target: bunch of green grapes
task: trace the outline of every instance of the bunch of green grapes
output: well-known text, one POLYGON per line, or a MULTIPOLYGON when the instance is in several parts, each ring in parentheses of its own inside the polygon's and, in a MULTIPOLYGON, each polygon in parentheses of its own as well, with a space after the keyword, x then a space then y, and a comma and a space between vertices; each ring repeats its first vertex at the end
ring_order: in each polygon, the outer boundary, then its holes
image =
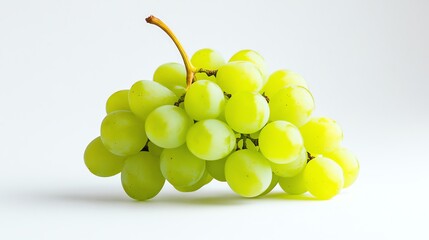
POLYGON ((312 116, 315 106, 313 97, 303 77, 293 71, 281 69, 269 74, 265 59, 254 50, 240 50, 227 61, 215 50, 206 48, 198 51, 189 59, 185 56, 185 65, 177 63, 164 63, 155 70, 152 80, 139 80, 128 89, 113 93, 106 101, 106 115, 101 124, 99 136, 89 143, 84 154, 85 163, 90 172, 101 177, 108 177, 121 173, 122 186, 127 195, 136 200, 145 200, 155 197, 162 189, 166 181, 180 192, 194 192, 214 180, 226 182, 233 192, 248 198, 259 197, 269 193, 278 184, 287 194, 303 194, 307 192, 319 199, 329 199, 336 195, 344 188, 351 186, 358 176, 359 164, 354 154, 342 146, 343 132, 338 123, 330 118, 312 116))

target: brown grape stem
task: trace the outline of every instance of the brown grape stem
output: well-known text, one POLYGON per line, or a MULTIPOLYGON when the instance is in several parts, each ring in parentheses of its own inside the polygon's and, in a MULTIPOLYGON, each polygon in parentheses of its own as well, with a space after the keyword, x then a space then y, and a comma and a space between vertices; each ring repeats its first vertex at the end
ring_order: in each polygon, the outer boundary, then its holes
POLYGON ((254 145, 254 146, 258 146, 259 144, 258 139, 253 138, 249 135, 251 134, 240 134, 240 137, 238 138, 236 138, 237 150, 241 150, 240 149, 238 145, 239 141, 242 140, 243 140, 243 145, 241 149, 247 149, 247 145, 246 141, 247 139, 251 141, 254 145))
POLYGON ((218 71, 219 70, 211 70, 200 68, 201 69, 197 69, 196 72, 197 73, 205 73, 208 77, 213 76, 217 77, 216 76, 216 75, 218 71))
POLYGON ((184 101, 186 94, 187 93, 184 94, 179 98, 177 102, 174 103, 175 106, 179 107, 182 102, 184 102, 184 101))
POLYGON ((172 40, 175 44, 180 53, 181 56, 185 66, 186 72, 186 78, 187 86, 186 90, 189 89, 189 88, 192 83, 194 79, 195 72, 197 71, 193 65, 191 63, 183 47, 180 42, 170 28, 162 21, 156 17, 152 15, 151 15, 145 19, 147 23, 149 23, 157 26, 161 28, 172 40))
POLYGON ((308 160, 307 158, 307 163, 313 159, 316 158, 309 153, 311 152, 307 152, 308 160))
POLYGON ((263 98, 264 97, 268 104, 270 101, 269 97, 265 94, 265 93, 264 91, 262 94, 263 98))

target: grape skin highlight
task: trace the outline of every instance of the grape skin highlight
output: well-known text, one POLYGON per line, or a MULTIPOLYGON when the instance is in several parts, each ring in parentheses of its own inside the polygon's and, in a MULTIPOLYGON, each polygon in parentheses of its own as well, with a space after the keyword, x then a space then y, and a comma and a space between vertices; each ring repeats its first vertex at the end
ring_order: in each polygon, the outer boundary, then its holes
POLYGON ((244 197, 254 197, 263 193, 270 185, 272 178, 272 172, 268 160, 263 157, 260 153, 252 150, 245 149, 234 152, 230 155, 226 161, 225 168, 225 176, 228 184, 234 192, 244 197))
POLYGON ((301 154, 303 147, 303 141, 300 133, 298 129, 292 124, 285 121, 279 120, 267 124, 261 131, 259 137, 259 145, 261 153, 269 160, 274 163, 280 164, 284 164, 289 163, 295 160, 301 154))
POLYGON ((108 114, 103 120, 101 126, 101 139, 104 145, 108 150, 114 154, 121 156, 127 156, 135 154, 139 152, 145 145, 147 141, 147 138, 144 127, 144 123, 131 112, 126 110, 120 110, 108 114))
POLYGON ((164 86, 169 89, 173 92, 179 97, 185 93, 186 83, 186 72, 185 68, 182 64, 171 62, 173 63, 166 63, 159 66, 155 71, 153 77, 153 81, 158 83, 164 86))
POLYGON ((270 75, 264 87, 264 88, 260 91, 266 93, 264 94, 270 98, 274 96, 277 92, 279 90, 283 88, 288 86, 292 86, 297 85, 308 89, 306 81, 304 80, 302 76, 290 70, 287 70, 283 69, 281 70, 276 71, 270 75))
POLYGON ((339 125, 333 120, 329 118, 325 117, 313 117, 312 119, 300 128, 300 131, 304 140, 304 144, 306 149, 313 155, 322 154, 328 153, 333 151, 339 147, 342 141, 343 137, 343 133, 339 125))
POLYGON ((303 148, 297 159, 285 164, 280 164, 274 163, 270 161, 270 163, 272 170, 277 176, 282 177, 293 177, 302 172, 306 165, 307 161, 307 153, 305 149, 306 148, 303 148))
POLYGON ((227 102, 225 109, 225 117, 228 124, 235 131, 241 133, 249 134, 254 133, 260 130, 268 121, 270 112, 268 104, 265 98, 260 95, 261 94, 246 92, 240 92, 233 95, 227 102))
POLYGON ((268 187, 264 192, 257 196, 258 197, 264 196, 265 195, 271 192, 275 187, 278 183, 279 179, 279 177, 273 173, 272 174, 272 179, 269 186, 268 187))
POLYGON ((220 87, 216 84, 207 80, 201 80, 192 84, 185 95, 184 106, 187 113, 190 117, 198 121, 206 119, 216 118, 223 113, 225 105, 225 99, 224 94, 220 87))
POLYGON ((308 122, 312 113, 314 109, 314 100, 312 95, 307 89, 300 86, 291 86, 280 89, 272 98, 271 96, 269 104, 270 110, 270 121, 283 120, 287 121, 293 124, 298 127, 303 125, 308 122))
POLYGON ((180 146, 184 144, 186 140, 186 135, 189 128, 193 125, 193 121, 186 113, 183 109, 172 105, 165 105, 156 109, 149 114, 146 120, 145 124, 145 128, 147 136, 149 140, 158 146, 164 148, 175 148, 180 146))
POLYGON ((333 160, 342 168, 344 175, 344 188, 348 187, 354 183, 357 178, 359 173, 360 167, 357 157, 349 150, 345 148, 339 148, 325 155, 327 157, 333 160))
POLYGON ((258 92, 262 88, 263 84, 263 79, 260 72, 257 67, 253 64, 249 62, 238 61, 228 63, 220 67, 217 72, 216 79, 218 84, 225 93, 234 94, 242 91, 249 92, 258 92))
POLYGON ((235 135, 233 131, 229 127, 229 126, 221 121, 214 119, 207 119, 196 123, 190 128, 187 134, 186 141, 188 147, 191 152, 196 156, 202 159, 207 160, 217 160, 225 157, 233 151, 235 147, 236 141, 235 135))
POLYGON ((304 171, 303 176, 305 182, 305 186, 312 195, 319 199, 329 199, 333 197, 338 194, 344 185, 344 181, 343 172, 340 166, 334 161, 325 157, 319 156, 309 161, 304 171))
POLYGON ((131 86, 129 93, 129 104, 132 111, 137 116, 143 120, 145 120, 149 114, 151 112, 158 107, 165 105, 172 105, 177 101, 177 96, 172 91, 158 83, 151 81, 144 80, 136 82, 131 86))
POLYGON ((264 80, 263 79, 263 84, 265 84, 265 80, 267 75, 267 67, 264 59, 260 54, 255 51, 246 49, 247 50, 241 50, 233 55, 230 59, 229 62, 240 61, 244 61, 253 63, 259 70, 264 80))

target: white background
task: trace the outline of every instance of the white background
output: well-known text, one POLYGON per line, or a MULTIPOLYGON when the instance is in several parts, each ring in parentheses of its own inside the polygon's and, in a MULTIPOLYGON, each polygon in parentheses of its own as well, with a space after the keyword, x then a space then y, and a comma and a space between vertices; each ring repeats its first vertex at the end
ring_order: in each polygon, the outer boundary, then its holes
POLYGON ((428 157, 429 115, 428 111, 429 49, 429 1, 268 1, 110 1, 58 0, 24 1, 0 0, 0 239, 266 239, 329 239, 428 239, 428 157), (162 18, 176 33, 190 54, 201 48, 210 47, 218 50, 227 58, 240 49, 250 48, 260 52, 266 59, 271 71, 283 68, 295 70, 305 77, 316 100, 316 114, 330 116, 340 123, 345 133, 344 144, 360 157, 361 175, 354 185, 330 201, 317 201, 307 197, 289 197, 276 188, 273 193, 261 199, 243 199, 233 194, 226 184, 213 182, 196 193, 177 193, 168 184, 157 197, 147 202, 136 202, 128 198, 122 190, 119 177, 99 178, 90 174, 83 162, 83 152, 88 142, 98 135, 106 98, 116 90, 128 88, 138 79, 150 79, 157 66, 166 62, 181 61, 173 44, 161 30, 143 21, 150 13, 162 18))

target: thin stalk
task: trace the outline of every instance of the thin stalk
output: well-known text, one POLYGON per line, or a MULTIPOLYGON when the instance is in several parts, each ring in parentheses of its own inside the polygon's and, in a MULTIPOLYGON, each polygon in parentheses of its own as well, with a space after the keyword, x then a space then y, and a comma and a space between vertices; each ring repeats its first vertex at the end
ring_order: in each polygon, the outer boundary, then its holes
POLYGON ((145 19, 147 23, 149 23, 157 26, 161 28, 172 40, 175 44, 180 53, 181 56, 184 63, 187 75, 186 78, 187 85, 187 89, 186 90, 189 88, 192 83, 194 79, 194 75, 196 71, 195 67, 192 65, 183 47, 180 42, 172 31, 166 24, 156 17, 152 15, 151 15, 145 19))

